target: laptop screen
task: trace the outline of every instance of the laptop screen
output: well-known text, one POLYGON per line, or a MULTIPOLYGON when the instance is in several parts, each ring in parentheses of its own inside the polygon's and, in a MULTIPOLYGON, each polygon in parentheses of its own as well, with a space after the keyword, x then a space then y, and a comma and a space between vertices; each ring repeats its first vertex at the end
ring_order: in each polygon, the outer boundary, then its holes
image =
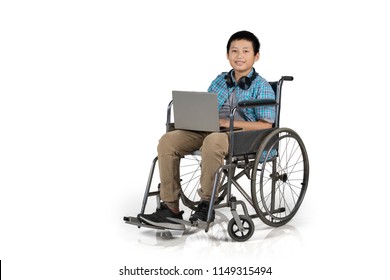
POLYGON ((220 130, 219 125, 218 98, 216 94, 207 92, 176 91, 175 91, 172 91, 175 126, 175 129, 180 129, 202 131, 209 131, 211 132, 220 130))

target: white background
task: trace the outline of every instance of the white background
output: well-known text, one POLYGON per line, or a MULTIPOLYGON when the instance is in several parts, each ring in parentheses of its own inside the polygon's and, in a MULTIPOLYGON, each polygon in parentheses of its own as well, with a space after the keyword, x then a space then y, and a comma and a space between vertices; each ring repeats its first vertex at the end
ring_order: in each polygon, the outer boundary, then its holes
MULTIPOLYGON (((389 251, 388 208, 388 153, 387 142, 389 49, 388 28, 389 24, 386 1, 204 1, 129 1, 42 1, 0 1, 0 255, 3 279, 127 279, 117 274, 121 267, 154 266, 208 267, 227 265, 272 266, 275 273, 268 279, 299 279, 360 278, 384 279, 388 273, 385 260, 389 251), (281 75, 294 75, 295 81, 285 83, 281 125, 297 130, 306 144, 311 164, 309 189, 301 210, 292 225, 299 231, 300 245, 292 251, 288 238, 279 244, 256 237, 245 245, 224 240, 218 247, 207 241, 211 234, 179 243, 144 244, 142 240, 153 240, 153 232, 139 230, 122 222, 123 215, 136 215, 139 209, 151 161, 155 155, 158 138, 164 131, 165 111, 173 90, 205 90, 218 73, 230 70, 225 54, 227 40, 232 33, 245 29, 255 32, 261 42, 261 57, 254 67, 266 80, 278 80, 281 75)), ((259 232, 269 230, 263 225, 259 225, 259 232)))

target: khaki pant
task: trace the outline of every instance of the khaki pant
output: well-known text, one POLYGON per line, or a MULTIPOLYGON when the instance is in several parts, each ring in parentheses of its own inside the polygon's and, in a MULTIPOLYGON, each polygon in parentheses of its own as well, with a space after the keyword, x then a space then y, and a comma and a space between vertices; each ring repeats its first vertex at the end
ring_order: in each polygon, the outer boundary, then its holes
POLYGON ((174 130, 163 135, 159 141, 158 150, 158 160, 161 184, 160 187, 160 193, 162 201, 167 202, 178 203, 180 188, 180 158, 191 153, 196 150, 200 149, 202 158, 200 183, 201 188, 198 192, 203 200, 210 200, 214 181, 215 173, 223 163, 224 159, 228 152, 229 138, 227 133, 217 133, 201 132, 178 130, 174 130))

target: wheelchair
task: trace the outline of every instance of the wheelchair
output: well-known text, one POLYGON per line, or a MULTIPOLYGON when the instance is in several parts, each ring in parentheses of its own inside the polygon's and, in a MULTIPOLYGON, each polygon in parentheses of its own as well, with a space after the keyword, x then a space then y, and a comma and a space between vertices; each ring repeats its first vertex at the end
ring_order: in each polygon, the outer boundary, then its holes
MULTIPOLYGON (((222 166, 216 171, 212 194, 216 199, 210 201, 207 221, 175 221, 189 226, 204 229, 207 233, 211 225, 212 210, 230 206, 232 217, 228 224, 227 229, 229 236, 235 241, 243 242, 251 238, 255 229, 253 218, 260 218, 267 226, 278 227, 286 224, 294 217, 301 205, 308 187, 309 175, 309 160, 305 146, 299 135, 292 128, 279 128, 282 86, 284 81, 293 81, 293 76, 282 76, 279 81, 269 82, 275 93, 275 100, 248 100, 239 102, 230 112, 229 142, 229 151, 222 166), (273 128, 253 131, 236 131, 233 126, 234 114, 238 109, 245 108, 263 107, 264 106, 275 106, 276 116, 273 128), (237 181, 245 177, 249 180, 250 192, 237 181), (240 193, 243 200, 239 200, 232 193, 232 186, 240 193), (244 200, 254 209, 255 214, 250 214, 244 200), (243 211, 239 214, 239 206, 243 211)), ((182 158, 180 164, 181 188, 180 199, 185 206, 194 210, 201 201, 196 191, 199 187, 200 169, 200 151, 195 151, 191 154, 182 158)), ((158 183, 157 190, 151 191, 151 186, 158 157, 153 159, 145 191, 140 214, 144 213, 149 198, 155 196, 158 208, 160 203, 158 183)), ((136 217, 126 216, 123 218, 126 223, 138 226, 159 229, 163 228, 141 223, 136 217)), ((173 101, 168 104, 167 112, 166 131, 171 131, 174 127, 174 123, 171 123, 171 113, 173 101)))

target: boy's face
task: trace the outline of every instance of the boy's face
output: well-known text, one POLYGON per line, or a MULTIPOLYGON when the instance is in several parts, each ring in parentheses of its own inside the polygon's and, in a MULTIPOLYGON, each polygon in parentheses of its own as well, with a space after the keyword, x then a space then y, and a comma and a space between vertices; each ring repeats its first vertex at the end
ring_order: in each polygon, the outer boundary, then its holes
POLYGON ((253 47, 252 42, 245 40, 236 40, 231 42, 230 48, 227 54, 227 58, 230 64, 235 71, 235 73, 241 76, 249 74, 254 64, 259 58, 259 52, 255 55, 253 47))

